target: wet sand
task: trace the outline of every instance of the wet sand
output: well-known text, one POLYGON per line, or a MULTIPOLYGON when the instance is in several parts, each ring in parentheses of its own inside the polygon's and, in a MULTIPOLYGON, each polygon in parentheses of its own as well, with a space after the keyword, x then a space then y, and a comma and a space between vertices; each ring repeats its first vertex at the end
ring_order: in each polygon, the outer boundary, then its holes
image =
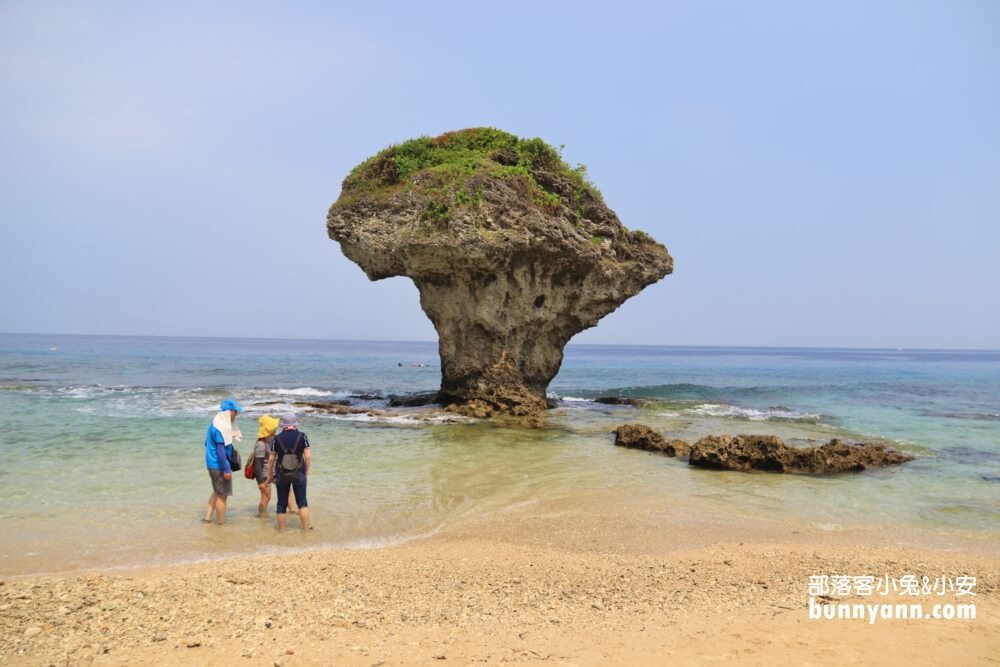
MULTIPOLYGON (((862 529, 833 532, 765 520, 750 522, 678 508, 648 507, 643 499, 597 498, 582 504, 527 507, 500 517, 465 523, 423 540, 376 550, 330 550, 126 571, 8 579, 0 587, 0 661, 13 665, 84 664, 356 665, 548 663, 553 664, 837 664, 984 664, 1000 656, 1000 556, 993 550, 916 535, 898 535, 862 529), (809 576, 818 574, 976 576, 977 619, 961 621, 929 620, 809 620, 806 605, 809 576)), ((954 597, 917 597, 918 603, 955 602, 954 597)), ((892 598, 844 598, 852 602, 899 600, 892 598)))

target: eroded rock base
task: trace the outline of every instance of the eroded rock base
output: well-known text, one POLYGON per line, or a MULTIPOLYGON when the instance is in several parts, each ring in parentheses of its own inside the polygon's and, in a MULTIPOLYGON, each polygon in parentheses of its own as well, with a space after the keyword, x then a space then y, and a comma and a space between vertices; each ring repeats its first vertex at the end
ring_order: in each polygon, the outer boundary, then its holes
POLYGON ((527 387, 518 368, 504 352, 499 359, 485 370, 478 378, 465 384, 460 391, 442 389, 438 396, 438 403, 448 406, 449 410, 469 417, 484 418, 501 415, 509 415, 521 417, 541 415, 549 406, 543 391, 534 391, 527 387))

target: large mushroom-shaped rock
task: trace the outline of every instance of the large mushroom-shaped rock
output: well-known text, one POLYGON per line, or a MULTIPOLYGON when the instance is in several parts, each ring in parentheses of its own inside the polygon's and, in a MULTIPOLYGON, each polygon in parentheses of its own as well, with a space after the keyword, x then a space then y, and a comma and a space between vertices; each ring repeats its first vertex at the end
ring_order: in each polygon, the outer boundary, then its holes
POLYGON ((421 305, 438 332, 442 377, 438 400, 472 414, 537 414, 546 408, 546 388, 561 366, 564 345, 577 333, 594 325, 632 296, 671 272, 674 264, 666 249, 643 232, 627 230, 584 176, 584 167, 568 168, 557 151, 538 139, 525 140, 495 129, 477 128, 409 141, 384 150, 355 168, 343 182, 341 195, 328 212, 328 232, 349 259, 357 263, 371 280, 408 275, 419 289, 421 305))
POLYGON ((780 437, 769 435, 708 436, 699 440, 691 447, 689 462, 691 466, 721 470, 786 472, 792 473, 830 474, 862 471, 868 468, 900 464, 912 460, 913 456, 888 448, 878 443, 865 443, 851 444, 835 439, 821 446, 793 447, 785 444, 780 437))

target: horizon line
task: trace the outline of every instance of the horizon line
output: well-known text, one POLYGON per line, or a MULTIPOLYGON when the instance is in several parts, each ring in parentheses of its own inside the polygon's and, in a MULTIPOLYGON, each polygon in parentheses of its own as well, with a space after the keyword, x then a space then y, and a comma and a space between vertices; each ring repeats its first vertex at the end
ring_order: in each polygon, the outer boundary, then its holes
MULTIPOLYGON (((568 342, 565 347, 614 347, 659 348, 729 349, 840 350, 904 352, 908 351, 925 352, 1000 352, 1000 348, 957 348, 935 347, 880 347, 850 346, 808 345, 729 345, 626 343, 578 343, 568 342)), ((436 340, 364 339, 350 338, 284 338, 257 336, 203 336, 181 335, 54 333, 38 332, 0 332, 0 336, 50 336, 108 338, 137 338, 183 340, 220 340, 291 342, 311 342, 433 344, 440 341, 436 340)))

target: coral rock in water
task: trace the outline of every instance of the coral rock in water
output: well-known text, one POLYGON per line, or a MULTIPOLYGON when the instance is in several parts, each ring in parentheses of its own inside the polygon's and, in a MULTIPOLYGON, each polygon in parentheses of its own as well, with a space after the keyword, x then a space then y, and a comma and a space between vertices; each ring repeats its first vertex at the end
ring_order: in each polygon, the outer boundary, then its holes
POLYGON ((662 453, 670 457, 683 457, 689 453, 690 447, 685 441, 677 439, 667 441, 663 436, 646 425, 638 424, 625 424, 618 427, 614 432, 616 446, 638 449, 662 453))
POLYGON ((327 226, 330 237, 340 243, 343 253, 362 268, 371 280, 408 275, 419 289, 421 305, 438 332, 442 377, 438 400, 470 415, 535 415, 546 408, 546 388, 561 366, 565 344, 577 333, 594 325, 632 296, 671 272, 674 264, 666 249, 642 232, 627 230, 584 176, 584 168, 570 169, 555 150, 538 139, 523 140, 499 130, 479 128, 414 140, 388 148, 356 167, 344 181, 340 198, 330 209, 327 226))
POLYGON ((827 474, 862 471, 866 468, 900 464, 912 460, 912 456, 875 443, 848 444, 836 439, 817 447, 793 447, 786 445, 778 436, 754 435, 708 436, 696 442, 691 448, 689 462, 693 466, 716 469, 747 471, 754 470, 776 472, 827 474))

